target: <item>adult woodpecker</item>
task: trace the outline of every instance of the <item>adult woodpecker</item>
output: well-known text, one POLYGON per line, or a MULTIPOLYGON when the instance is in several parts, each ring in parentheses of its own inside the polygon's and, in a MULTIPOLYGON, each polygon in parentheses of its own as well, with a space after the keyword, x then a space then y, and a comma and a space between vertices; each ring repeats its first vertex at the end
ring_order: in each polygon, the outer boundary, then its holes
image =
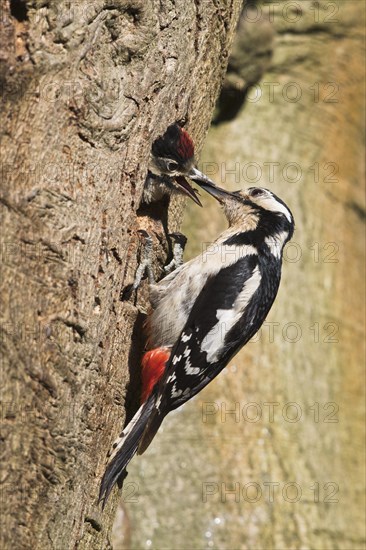
POLYGON ((252 338, 262 325, 275 299, 280 283, 283 247, 292 237, 294 230, 294 221, 291 212, 284 202, 267 189, 256 188, 230 193, 209 183, 200 185, 220 202, 229 223, 229 228, 220 235, 216 241, 197 257, 182 265, 159 282, 151 285, 151 298, 152 310, 147 323, 149 351, 144 355, 142 374, 143 390, 140 408, 115 443, 101 484, 100 497, 105 503, 115 482, 126 475, 126 467, 135 453, 142 454, 148 447, 166 415, 190 399, 205 387, 228 363, 233 356, 252 338))
POLYGON ((143 195, 143 202, 147 204, 161 200, 165 196, 169 196, 173 194, 184 194, 189 196, 193 201, 202 206, 196 190, 190 185, 186 178, 189 178, 199 184, 203 182, 210 184, 212 181, 195 167, 194 148, 194 143, 188 132, 175 123, 168 127, 164 134, 156 139, 153 144, 151 154, 148 174, 145 183, 143 195))

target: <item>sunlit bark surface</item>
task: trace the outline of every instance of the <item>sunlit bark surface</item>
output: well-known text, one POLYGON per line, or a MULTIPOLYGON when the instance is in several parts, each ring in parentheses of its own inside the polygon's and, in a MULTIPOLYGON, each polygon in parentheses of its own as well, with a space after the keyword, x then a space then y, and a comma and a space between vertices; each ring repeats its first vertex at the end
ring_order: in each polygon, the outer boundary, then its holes
MULTIPOLYGON (((1 548, 31 549, 108 548, 118 495, 116 490, 103 516, 95 501, 109 448, 138 400, 143 311, 146 306, 146 282, 136 301, 121 302, 121 290, 134 279, 139 245, 137 229, 147 227, 153 236, 157 276, 170 253, 160 217, 167 217, 165 207, 154 222, 137 212, 152 142, 171 122, 183 120, 194 138, 199 151, 213 111, 227 63, 228 54, 242 2, 237 0, 225 3, 178 0, 67 1, 63 0, 6 0, 1 3, 0 69, 1 101, 1 356, 1 548)), ((179 228, 183 203, 170 207, 166 225, 168 231, 179 228)))
MULTIPOLYGON (((125 488, 123 505, 131 531, 130 548, 305 549, 360 549, 364 547, 364 373, 364 242, 365 217, 364 194, 364 102, 363 49, 364 5, 357 0, 334 2, 278 2, 261 4, 262 19, 255 24, 265 32, 266 58, 259 84, 250 89, 235 118, 218 108, 219 123, 210 130, 200 167, 229 189, 257 186, 269 187, 290 206, 296 219, 297 231, 285 254, 282 283, 276 303, 259 335, 234 359, 229 367, 191 403, 168 417, 148 453, 132 462, 125 488), (273 43, 267 26, 273 16, 273 43)), ((190 237, 187 257, 199 253, 226 224, 215 202, 208 198, 201 215, 192 207, 186 215, 183 231, 190 237)), ((246 74, 241 74, 237 84, 245 90, 246 74)), ((258 64, 264 60, 260 47, 258 64)))

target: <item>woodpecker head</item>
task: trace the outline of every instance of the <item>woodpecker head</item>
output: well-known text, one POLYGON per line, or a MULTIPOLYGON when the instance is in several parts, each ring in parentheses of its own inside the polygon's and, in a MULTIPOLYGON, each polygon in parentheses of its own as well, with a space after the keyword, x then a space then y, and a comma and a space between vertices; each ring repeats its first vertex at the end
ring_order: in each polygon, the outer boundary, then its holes
POLYGON ((154 141, 152 148, 152 153, 149 168, 150 172, 155 175, 166 177, 175 190, 186 194, 192 198, 197 204, 201 205, 195 189, 189 184, 185 178, 187 177, 199 184, 203 182, 214 185, 212 181, 194 166, 195 161, 194 156, 194 144, 188 133, 177 124, 175 123, 168 127, 165 133, 154 141))
POLYGON ((295 226, 293 216, 290 210, 283 201, 268 189, 256 187, 251 187, 245 190, 241 190, 234 192, 229 192, 212 184, 206 182, 200 186, 221 203, 230 226, 244 226, 245 230, 260 232, 264 237, 280 235, 283 240, 283 245, 292 238, 295 226))

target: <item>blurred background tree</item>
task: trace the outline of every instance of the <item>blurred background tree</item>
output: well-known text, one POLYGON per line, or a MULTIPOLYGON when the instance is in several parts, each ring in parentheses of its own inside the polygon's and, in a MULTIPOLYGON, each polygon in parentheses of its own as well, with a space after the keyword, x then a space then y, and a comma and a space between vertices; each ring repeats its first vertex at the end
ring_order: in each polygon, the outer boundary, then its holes
MULTIPOLYGON (((294 213, 297 230, 285 253, 282 284, 275 304, 261 332, 199 396, 165 420, 163 430, 147 453, 131 463, 114 532, 115 548, 234 549, 364 549, 365 539, 364 510, 364 302, 365 213, 364 196, 364 42, 365 4, 356 0, 321 1, 306 0, 296 1, 248 2, 243 12, 227 76, 199 166, 220 184, 232 190, 252 186, 268 187, 285 200, 294 213)), ((205 209, 187 208, 183 230, 190 239, 185 259, 200 252, 226 224, 212 199, 203 197, 205 209)))
MULTIPOLYGON (((141 325, 148 292, 145 283, 135 300, 121 302, 121 290, 134 279, 139 247, 138 231, 143 225, 154 237, 155 272, 161 274, 170 250, 160 220, 147 219, 138 209, 153 140, 174 121, 183 120, 200 151, 222 83, 242 1, 214 2, 156 0, 77 0, 3 0, 0 5, 1 169, 1 275, 0 279, 1 317, 1 403, 0 548, 108 549, 118 495, 115 491, 103 515, 96 502, 107 453, 124 420, 124 415, 139 399, 139 365, 143 342, 141 325)), ((176 200, 168 210, 169 231, 179 228, 184 201, 176 200)))

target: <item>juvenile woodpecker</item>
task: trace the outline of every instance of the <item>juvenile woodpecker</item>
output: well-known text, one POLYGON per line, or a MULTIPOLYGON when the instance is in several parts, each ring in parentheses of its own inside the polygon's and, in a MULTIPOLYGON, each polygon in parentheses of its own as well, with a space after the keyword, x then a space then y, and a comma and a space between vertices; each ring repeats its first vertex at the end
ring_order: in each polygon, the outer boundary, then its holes
POLYGON ((194 143, 188 132, 175 123, 168 127, 165 133, 153 142, 149 166, 149 171, 145 183, 143 197, 143 202, 147 204, 161 200, 165 195, 180 194, 184 194, 189 196, 193 201, 202 206, 197 192, 189 183, 185 178, 189 178, 198 183, 213 183, 208 178, 195 167, 194 148, 194 143))
POLYGON ((209 183, 200 185, 220 202, 229 223, 229 228, 220 235, 217 240, 197 257, 182 265, 159 282, 151 285, 151 297, 152 311, 147 321, 148 349, 143 359, 142 370, 143 389, 140 408, 115 443, 101 484, 100 497, 105 503, 115 482, 126 475, 126 467, 135 453, 142 454, 148 447, 166 415, 190 399, 205 387, 228 363, 235 354, 252 338, 262 325, 275 299, 280 283, 283 247, 292 237, 294 230, 293 216, 283 201, 267 189, 256 188, 230 193, 209 183))

